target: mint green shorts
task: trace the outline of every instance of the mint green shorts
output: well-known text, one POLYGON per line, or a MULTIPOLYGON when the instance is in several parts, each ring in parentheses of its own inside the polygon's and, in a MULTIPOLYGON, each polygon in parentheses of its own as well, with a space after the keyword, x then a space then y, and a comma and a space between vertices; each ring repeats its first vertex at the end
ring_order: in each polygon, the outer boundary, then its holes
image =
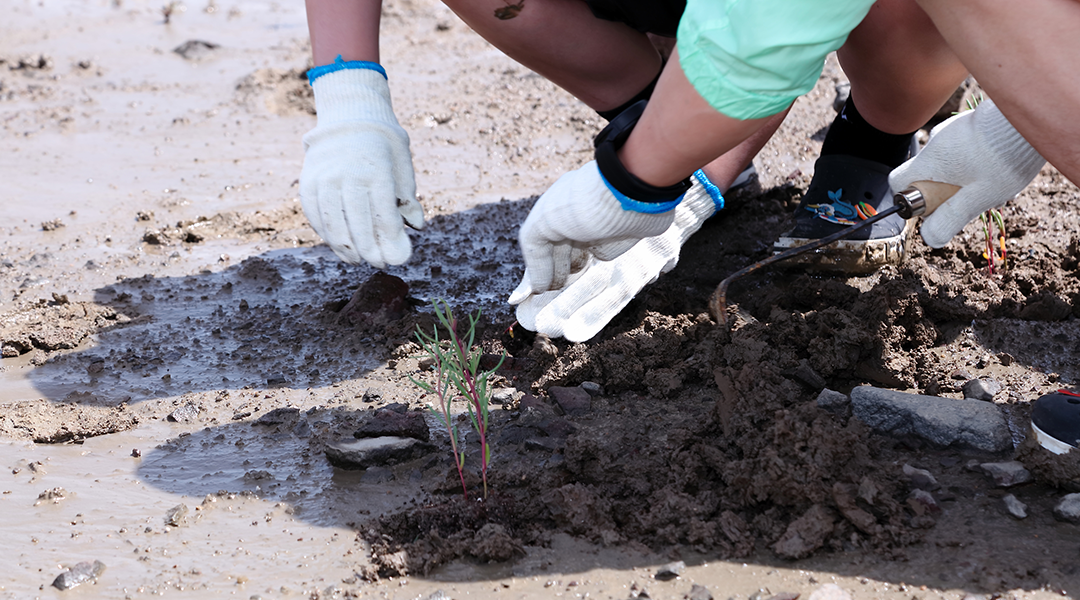
POLYGON ((679 24, 677 38, 680 65, 692 85, 713 108, 732 118, 744 120, 770 116, 784 110, 799 96, 811 90, 821 73, 826 56, 843 45, 848 35, 866 16, 874 0, 689 0, 679 24))

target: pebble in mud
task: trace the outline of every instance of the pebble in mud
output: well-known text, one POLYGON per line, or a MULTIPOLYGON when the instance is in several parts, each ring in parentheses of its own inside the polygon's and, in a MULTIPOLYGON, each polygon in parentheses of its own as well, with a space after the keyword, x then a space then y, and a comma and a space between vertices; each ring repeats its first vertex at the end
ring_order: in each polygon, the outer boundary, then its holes
POLYGON ((164 520, 166 526, 179 527, 186 524, 186 518, 189 511, 188 507, 183 503, 174 507, 167 511, 164 520))
POLYGON ((994 379, 987 378, 983 379, 972 379, 968 381, 962 386, 962 390, 964 397, 983 401, 992 401, 995 395, 1002 391, 1003 387, 1001 383, 994 379))
POLYGON ((47 503, 58 504, 67 497, 68 492, 61 487, 57 487, 41 492, 38 497, 35 506, 47 503))
POLYGON ((908 464, 903 464, 903 471, 904 475, 909 478, 912 486, 919 489, 931 491, 940 487, 935 477, 927 470, 915 468, 908 464))
POLYGON ((587 414, 591 411, 591 396, 583 389, 579 387, 567 387, 554 386, 548 389, 548 391, 557 406, 569 416, 581 416, 587 414))
POLYGON ((691 590, 684 595, 684 600, 713 600, 713 595, 707 588, 698 584, 693 584, 691 590))
POLYGON ((847 395, 840 392, 834 391, 826 388, 821 390, 816 399, 816 403, 818 407, 826 411, 839 416, 846 416, 850 410, 851 400, 847 395))
POLYGON ((66 590, 82 584, 95 581, 104 571, 106 567, 102 561, 96 560, 92 562, 81 562, 62 573, 55 578, 51 585, 61 590, 66 590))
POLYGON ((167 416, 167 420, 171 422, 188 423, 193 421, 198 418, 200 410, 198 406, 192 402, 188 402, 174 410, 167 416))
POLYGON ((411 412, 401 413, 395 410, 379 409, 374 414, 367 417, 353 435, 357 438, 374 438, 390 436, 412 438, 423 441, 427 441, 431 438, 429 428, 422 412, 411 412))
POLYGON ((1010 487, 1031 481, 1032 477, 1031 473, 1025 468, 1023 464, 1017 461, 1008 461, 1010 462, 988 463, 982 463, 980 466, 982 471, 988 475, 993 479, 996 486, 1001 487, 1010 487))
POLYGON ((896 436, 914 436, 925 440, 938 447, 959 446, 990 452, 1002 452, 1012 449, 1012 438, 1005 417, 997 405, 973 399, 952 399, 912 394, 867 386, 858 386, 851 391, 853 415, 876 431, 896 436))
POLYGON ((393 461, 402 461, 421 456, 433 450, 432 445, 413 438, 388 436, 384 437, 340 441, 328 443, 325 453, 331 464, 340 468, 361 470, 373 466, 384 466, 393 461))
POLYGON ((666 581, 677 578, 685 571, 686 565, 684 561, 677 561, 660 566, 657 570, 654 576, 655 579, 662 581, 666 581))
POLYGON ((1023 519, 1027 517, 1027 506, 1014 495, 1012 494, 1008 494, 1003 497, 1003 502, 1009 515, 1017 519, 1023 519))
POLYGON ((836 584, 829 583, 823 585, 810 594, 808 600, 852 600, 852 596, 842 588, 836 584))
POLYGON ((1053 514, 1056 519, 1063 521, 1080 524, 1080 493, 1074 493, 1064 496, 1063 498, 1053 510, 1053 514))

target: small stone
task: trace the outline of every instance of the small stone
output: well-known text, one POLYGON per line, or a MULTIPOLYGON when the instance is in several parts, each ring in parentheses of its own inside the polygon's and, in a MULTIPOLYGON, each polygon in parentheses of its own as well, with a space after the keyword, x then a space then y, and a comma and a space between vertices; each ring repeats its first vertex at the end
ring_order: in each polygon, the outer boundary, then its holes
POLYGON ((435 365, 436 361, 434 357, 426 356, 418 359, 418 367, 420 371, 426 371, 431 369, 435 365))
POLYGON ((1000 392, 1003 388, 1002 384, 996 380, 987 378, 988 379, 972 379, 968 381, 962 386, 962 390, 964 397, 983 401, 992 401, 995 395, 1000 392))
POLYGON ((179 527, 186 524, 186 517, 189 511, 188 507, 182 503, 168 510, 164 518, 165 524, 166 526, 179 527))
POLYGON ((587 392, 579 387, 567 387, 553 386, 547 390, 558 406, 569 416, 579 416, 587 414, 591 411, 591 397, 587 392))
POLYGON ((850 92, 851 84, 848 82, 842 82, 835 85, 835 94, 832 106, 836 112, 840 112, 850 96, 850 92))
POLYGON ((970 399, 951 399, 932 396, 924 396, 868 386, 858 386, 851 391, 853 415, 876 431, 902 437, 913 436, 925 440, 938 447, 959 446, 989 452, 1001 452, 1012 449, 1012 438, 1005 416, 996 404, 970 399))
POLYGON ((966 381, 974 378, 969 372, 964 369, 958 369, 952 373, 951 372, 950 378, 956 380, 962 380, 966 381))
POLYGON ((378 392, 370 389, 365 391, 362 397, 362 401, 366 403, 374 403, 382 401, 382 395, 378 392))
POLYGON ((686 565, 684 561, 677 561, 663 565, 657 568, 654 578, 661 581, 667 581, 679 577, 685 569, 686 565))
POLYGON ((384 466, 391 463, 419 457, 434 449, 432 445, 413 438, 389 436, 384 437, 349 440, 328 443, 325 452, 328 459, 332 465, 346 469, 364 469, 374 466, 384 466))
POLYGON ((810 594, 808 600, 852 600, 852 596, 837 584, 829 583, 822 586, 810 594))
POLYGON ((277 387, 284 387, 288 385, 288 381, 286 377, 281 374, 267 377, 267 386, 272 388, 277 387))
POLYGON ((374 438, 392 436, 412 438, 427 442, 430 438, 429 428, 422 412, 401 413, 394 410, 380 409, 373 415, 366 419, 354 433, 355 438, 374 438))
POLYGON ((586 381, 581 383, 579 387, 587 392, 590 396, 595 397, 603 395, 603 390, 602 386, 598 383, 590 381, 586 381))
POLYGON ((197 419, 200 411, 198 406, 192 402, 188 402, 173 411, 166 417, 168 421, 186 423, 191 422, 197 419))
POLYGON ((817 406, 828 412, 841 416, 845 415, 850 411, 851 399, 845 394, 825 388, 821 391, 817 397, 816 402, 817 406))
POLYGON ((67 497, 67 491, 61 487, 57 487, 41 492, 38 497, 34 506, 46 503, 58 504, 67 497))
POLYGON ((908 477, 913 487, 924 490, 931 491, 940 487, 934 476, 929 471, 913 467, 907 464, 903 464, 903 474, 908 477))
POLYGON ((808 360, 803 359, 795 369, 791 372, 791 376, 800 383, 810 390, 820 390, 824 388, 827 383, 824 378, 813 369, 808 360))
POLYGON ((178 54, 187 60, 197 61, 208 57, 213 51, 219 47, 217 44, 200 40, 188 40, 179 46, 173 49, 174 53, 178 54))
POLYGON ((1023 464, 1017 461, 1008 461, 1010 462, 990 463, 982 463, 980 466, 983 472, 992 477, 997 487, 1009 487, 1031 481, 1032 477, 1030 472, 1025 468, 1023 464))
POLYGON ((141 450, 137 449, 133 449, 131 453, 131 456, 135 458, 141 458, 142 455, 141 450))
POLYGON ((57 576, 52 583, 53 586, 61 590, 66 590, 82 584, 95 581, 104 571, 106 567, 101 561, 97 560, 91 562, 81 562, 57 576))
POLYGON ((514 388, 496 388, 491 391, 491 399, 496 403, 502 405, 512 405, 519 397, 525 395, 514 388))
POLYGON ((929 492, 920 489, 916 489, 909 495, 908 504, 918 516, 930 513, 937 513, 941 511, 940 507, 934 497, 929 492))
POLYGON ((997 357, 1000 362, 1003 366, 1009 366, 1015 361, 1014 357, 1010 354, 1006 352, 1000 352, 997 357))
POLYGON ((1080 493, 1073 493, 1065 496, 1053 510, 1053 514, 1056 519, 1073 523, 1080 523, 1080 493))
POLYGON ((1017 519, 1023 519, 1028 516, 1026 511, 1027 506, 1012 494, 1008 494, 1002 498, 1008 514, 1017 519))
POLYGON ((295 407, 281 407, 272 410, 264 414, 252 422, 252 426, 271 426, 289 423, 298 418, 300 413, 300 409, 295 407))
POLYGON ((693 584, 691 589, 688 593, 684 594, 684 600, 713 600, 714 597, 708 589, 698 584, 693 584))

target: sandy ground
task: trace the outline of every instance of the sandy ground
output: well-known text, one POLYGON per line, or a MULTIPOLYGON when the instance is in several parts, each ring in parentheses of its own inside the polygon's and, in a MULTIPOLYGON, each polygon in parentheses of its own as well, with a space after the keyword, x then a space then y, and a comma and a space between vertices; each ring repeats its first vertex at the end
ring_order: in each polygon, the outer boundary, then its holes
POLYGON ((5 152, 0 209, 0 437, 1 597, 438 597, 630 597, 683 598, 698 584, 720 599, 811 593, 832 582, 857 598, 962 598, 971 593, 1043 598, 1080 595, 1079 529, 1049 514, 1063 492, 1044 479, 1011 491, 1029 505, 1030 518, 1016 522, 1004 514, 1001 491, 964 468, 966 461, 1007 459, 880 438, 848 420, 828 420, 811 406, 818 390, 799 386, 790 374, 811 349, 836 351, 814 365, 829 387, 845 392, 862 383, 958 397, 957 371, 998 379, 1016 442, 1024 439, 1027 401, 1078 379, 1077 189, 1049 168, 1006 214, 1015 268, 996 279, 986 277, 974 226, 943 252, 916 247, 907 266, 851 281, 775 271, 732 288, 745 317, 731 333, 718 331, 705 312, 708 295, 723 276, 764 256, 808 182, 841 74, 833 62, 756 162, 761 180, 688 245, 682 263, 589 344, 545 343, 504 334, 514 318, 504 300, 522 273, 515 232, 534 198, 562 173, 586 161, 601 120, 580 103, 486 45, 442 6, 428 0, 386 2, 383 51, 399 119, 410 132, 421 200, 430 220, 408 265, 387 270, 409 284, 410 309, 372 324, 342 308, 375 270, 341 264, 307 226, 299 207, 300 138, 313 124, 303 7, 272 2, 176 3, 167 24, 159 3, 14 1, 0 30, 0 112, 5 152), (362 472, 332 467, 323 451, 385 404, 420 409, 427 401, 408 378, 423 375, 409 342, 413 325, 430 321, 428 300, 447 297, 461 313, 482 308, 484 349, 514 358, 495 380, 528 396, 496 412, 495 488, 501 491, 478 518, 455 501, 445 454, 362 472), (880 489, 877 529, 859 530, 843 517, 806 559, 782 559, 774 544, 815 503, 833 507, 840 490, 871 477, 880 489), (898 473, 905 462, 930 470, 942 481, 941 514, 928 521, 896 501, 908 493, 898 473), (587 381, 604 387, 585 415, 556 415, 547 389, 587 381), (97 559, 107 566, 96 584, 63 593, 49 585, 65 568, 97 559), (534 444, 524 422, 536 412, 565 431, 534 444), (387 572, 388 557, 403 547, 412 554, 404 575, 387 572), (688 565, 677 579, 653 577, 673 559, 688 565))

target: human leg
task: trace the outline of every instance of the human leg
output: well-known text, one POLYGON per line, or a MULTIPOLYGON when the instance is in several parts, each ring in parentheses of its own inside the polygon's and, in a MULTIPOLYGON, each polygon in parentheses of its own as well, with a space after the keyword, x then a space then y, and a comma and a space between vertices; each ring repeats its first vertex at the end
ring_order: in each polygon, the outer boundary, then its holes
MULTIPOLYGON (((890 171, 909 157, 913 133, 933 116, 967 74, 966 70, 914 0, 879 0, 837 53, 852 86, 850 98, 831 125, 815 168, 815 176, 795 215, 795 228, 777 241, 776 250, 799 246, 851 226, 892 204, 887 178, 890 171)), ((886 264, 896 264, 903 260, 911 224, 894 215, 819 253, 796 259, 808 268, 857 274, 871 272, 886 264)))

